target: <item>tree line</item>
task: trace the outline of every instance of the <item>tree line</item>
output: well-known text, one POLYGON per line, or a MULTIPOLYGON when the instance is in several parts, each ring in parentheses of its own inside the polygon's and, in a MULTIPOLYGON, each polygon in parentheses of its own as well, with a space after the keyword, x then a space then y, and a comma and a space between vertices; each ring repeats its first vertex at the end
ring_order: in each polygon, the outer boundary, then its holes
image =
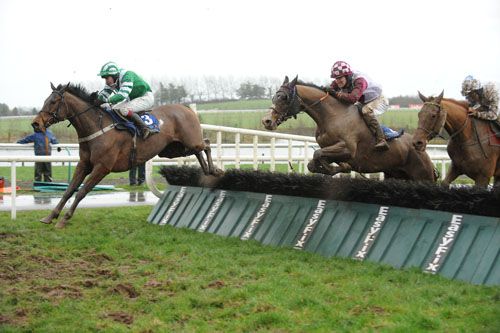
POLYGON ((242 99, 262 99, 271 98, 274 93, 281 85, 281 79, 265 77, 256 78, 236 79, 230 76, 226 77, 206 76, 199 78, 167 79, 157 80, 153 79, 151 85, 155 95, 155 100, 157 104, 182 103, 200 103, 218 101, 226 101, 242 99))
MULTIPOLYGON (((281 84, 281 79, 267 77, 236 79, 230 76, 226 77, 206 76, 199 78, 189 78, 177 79, 167 78, 159 80, 155 79, 151 80, 151 86, 155 96, 155 101, 156 105, 176 103, 201 103, 217 101, 228 101, 242 99, 248 100, 253 99, 271 99, 274 94, 279 88, 281 84)), ((6 103, 0 103, 0 116, 34 115, 39 111, 35 108, 28 109, 15 107, 11 110, 6 103)), ((401 107, 407 107, 411 104, 417 104, 421 103, 420 99, 416 96, 398 96, 389 98, 390 105, 398 105, 401 107)), ((95 83, 90 86, 96 87, 95 83)), ((324 82, 325 86, 329 82, 324 82)))
POLYGON ((32 115, 36 115, 39 111, 35 108, 30 108, 30 109, 14 107, 13 109, 10 109, 8 105, 4 103, 0 103, 0 117, 7 116, 11 116, 32 115))

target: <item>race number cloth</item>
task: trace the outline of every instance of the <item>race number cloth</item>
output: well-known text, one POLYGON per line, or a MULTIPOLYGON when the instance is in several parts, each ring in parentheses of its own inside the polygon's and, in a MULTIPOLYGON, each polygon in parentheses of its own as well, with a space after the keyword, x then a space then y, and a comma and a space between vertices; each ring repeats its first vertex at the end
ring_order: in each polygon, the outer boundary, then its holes
POLYGON ((146 113, 140 112, 139 114, 144 123, 148 126, 151 131, 156 133, 160 131, 159 125, 159 121, 158 120, 154 115, 150 113, 146 113))

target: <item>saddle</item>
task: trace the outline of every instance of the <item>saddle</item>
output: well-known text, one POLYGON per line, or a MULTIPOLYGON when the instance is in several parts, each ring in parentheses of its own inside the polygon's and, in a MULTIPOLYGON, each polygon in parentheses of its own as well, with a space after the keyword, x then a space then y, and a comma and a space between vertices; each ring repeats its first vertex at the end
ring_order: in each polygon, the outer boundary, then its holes
MULTIPOLYGON (((116 124, 115 127, 118 130, 127 130, 132 136, 136 135, 140 135, 139 131, 133 122, 128 119, 117 112, 113 110, 105 110, 112 118, 114 123, 116 124)), ((157 118, 153 115, 151 113, 152 110, 148 110, 144 111, 137 112, 145 124, 154 132, 160 132, 159 126, 159 122, 157 118)))
POLYGON ((500 138, 500 120, 496 119, 498 120, 493 121, 489 121, 490 128, 493 133, 494 133, 496 138, 500 138))

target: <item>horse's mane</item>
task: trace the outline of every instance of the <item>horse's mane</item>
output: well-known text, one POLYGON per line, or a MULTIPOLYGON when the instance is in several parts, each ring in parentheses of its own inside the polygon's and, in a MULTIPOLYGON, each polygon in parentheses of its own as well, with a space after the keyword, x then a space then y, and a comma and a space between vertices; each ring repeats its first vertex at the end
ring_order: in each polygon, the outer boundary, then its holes
MULTIPOLYGON (((70 84, 65 90, 73 95, 74 95, 87 102, 88 103, 92 103, 90 96, 88 92, 85 87, 84 87, 80 84, 70 84)), ((64 87, 60 85, 56 88, 59 90, 64 87)))
POLYGON ((449 98, 445 98, 442 100, 445 100, 451 103, 459 106, 463 108, 468 109, 469 105, 470 104, 466 101, 460 101, 453 99, 449 98))
POLYGON ((299 80, 297 83, 299 85, 301 85, 315 88, 321 90, 321 91, 325 91, 325 88, 320 86, 315 85, 317 84, 305 82, 299 80))

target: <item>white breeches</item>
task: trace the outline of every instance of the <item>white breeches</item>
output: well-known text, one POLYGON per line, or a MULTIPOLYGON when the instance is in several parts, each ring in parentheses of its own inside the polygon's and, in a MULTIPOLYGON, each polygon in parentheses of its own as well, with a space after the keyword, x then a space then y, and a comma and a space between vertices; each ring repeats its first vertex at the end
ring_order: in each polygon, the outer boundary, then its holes
POLYGON ((113 109, 119 110, 120 114, 124 116, 128 116, 129 112, 134 112, 134 113, 138 112, 152 109, 154 104, 154 95, 152 92, 148 92, 142 96, 129 101, 124 101, 117 104, 113 106, 113 109))

